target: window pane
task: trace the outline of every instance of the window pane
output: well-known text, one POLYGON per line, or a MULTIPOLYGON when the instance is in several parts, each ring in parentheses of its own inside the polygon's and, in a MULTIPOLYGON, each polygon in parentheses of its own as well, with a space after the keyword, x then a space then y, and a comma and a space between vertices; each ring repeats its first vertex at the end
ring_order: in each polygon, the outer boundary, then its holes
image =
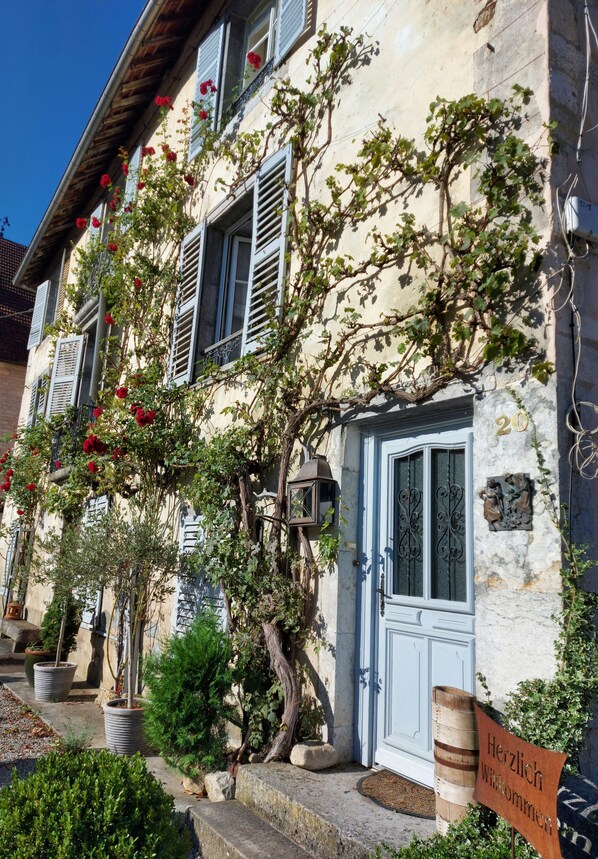
POLYGON ((423 597, 423 452, 420 451, 395 460, 394 478, 395 508, 393 593, 405 596, 423 597))
POLYGON ((446 450, 434 449, 432 453, 432 499, 431 594, 433 599, 441 599, 462 602, 466 602, 466 538, 465 515, 465 452, 461 450, 446 450))
POLYGON ((232 307, 231 306, 232 318, 230 324, 230 330, 225 332, 227 335, 242 330, 244 321, 251 252, 251 242, 247 240, 237 240, 236 253, 236 260, 235 271, 231 273, 232 307))

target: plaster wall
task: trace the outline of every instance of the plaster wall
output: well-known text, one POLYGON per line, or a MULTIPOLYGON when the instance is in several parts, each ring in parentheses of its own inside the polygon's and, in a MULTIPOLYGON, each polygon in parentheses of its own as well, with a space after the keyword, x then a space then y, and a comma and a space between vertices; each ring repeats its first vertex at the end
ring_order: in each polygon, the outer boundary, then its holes
MULTIPOLYGON (((470 0, 401 0, 372 6, 327 0, 316 5, 315 30, 325 22, 331 30, 348 23, 375 43, 376 50, 368 66, 355 72, 353 84, 342 93, 335 117, 334 141, 324 160, 316 191, 336 162, 348 159, 356 150, 356 141, 374 127, 380 115, 407 136, 421 139, 429 104, 437 95, 453 99, 472 91, 489 96, 508 96, 514 83, 534 89, 523 134, 548 155, 543 123, 562 113, 572 141, 579 89, 580 22, 572 20, 581 3, 541 0, 504 0, 484 4, 470 0), (550 33, 552 55, 547 53, 550 33)), ((555 627, 550 615, 559 609, 559 542, 549 516, 536 494, 533 532, 489 532, 480 501, 474 504, 477 669, 487 676, 492 694, 499 704, 521 679, 554 672, 552 649, 555 627)), ((330 433, 325 450, 341 489, 344 523, 337 571, 324 574, 318 584, 316 621, 324 643, 307 656, 307 672, 327 715, 326 734, 346 760, 352 757, 354 722, 354 671, 355 667, 360 454, 358 427, 338 427, 330 433)), ((505 414, 509 419, 518 411, 506 386, 516 388, 537 425, 542 446, 555 476, 554 493, 557 504, 560 498, 559 442, 562 423, 560 378, 544 387, 523 381, 517 372, 507 375, 486 373, 477 388, 455 385, 436 399, 447 404, 465 394, 473 399, 474 460, 474 493, 480 491, 489 476, 519 471, 528 472, 537 485, 537 464, 531 445, 531 428, 498 436, 496 419, 505 414)), ((201 22, 158 92, 172 96, 176 109, 168 116, 173 148, 181 148, 174 134, 184 106, 194 95, 195 47, 207 28, 201 22)), ((545 211, 537 213, 537 223, 548 251, 545 276, 550 287, 559 252, 554 250, 552 228, 552 192, 558 176, 566 174, 569 161, 551 175, 545 211)), ((567 364, 559 358, 568 348, 564 323, 557 336, 543 293, 541 308, 544 314, 535 331, 566 376, 567 364)), ((159 145, 156 107, 150 104, 127 145, 159 145)), ((262 127, 266 121, 269 83, 246 105, 241 130, 262 127)), ((279 70, 297 80, 306 77, 305 56, 314 42, 313 31, 279 70)), ((379 286, 376 309, 392 307, 409 299, 397 292, 396 273, 389 273, 379 286)), ((198 219, 208 214, 223 197, 212 189, 223 168, 216 164, 205 198, 197 203, 193 212, 198 219)), ((588 344, 592 351, 598 341, 598 305, 589 304, 588 344)), ((29 383, 47 364, 47 346, 35 351, 27 378, 29 383)), ((413 203, 417 216, 434 224, 434 204, 425 196, 413 203)), ((343 237, 343 250, 358 254, 363 242, 362 232, 343 237)), ((89 642, 80 641, 81 662, 94 662, 89 642)), ((582 381, 589 386, 596 385, 589 358, 582 381)), ((88 215, 97 201, 97 194, 81 212, 88 215)), ((471 193, 467 178, 462 189, 465 197, 471 193)), ((168 625, 168 610, 165 606, 163 628, 168 625)), ((121 168, 114 162, 113 175, 121 168)), ((224 396, 216 406, 226 405, 224 396)))

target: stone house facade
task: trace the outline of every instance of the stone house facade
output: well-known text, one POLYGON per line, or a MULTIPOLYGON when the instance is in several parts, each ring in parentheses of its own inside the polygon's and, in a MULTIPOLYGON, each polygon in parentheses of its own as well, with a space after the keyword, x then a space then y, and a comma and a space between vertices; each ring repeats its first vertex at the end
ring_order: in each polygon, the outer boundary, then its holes
MULTIPOLYGON (((594 138, 598 106, 591 60, 597 48, 587 21, 598 20, 598 4, 579 0, 498 0, 486 3, 449 0, 385 2, 374 9, 365 3, 295 0, 195 4, 189 0, 149 0, 132 33, 19 269, 17 284, 37 290, 21 422, 39 411, 92 402, 98 386, 96 353, 106 333, 101 295, 92 296, 73 319, 81 335, 63 403, 51 402, 62 341, 55 352, 44 330, 64 303, 64 289, 74 272, 77 245, 88 239, 73 227, 77 216, 90 218, 105 206, 97 178, 118 169, 117 149, 126 146, 133 164, 143 146, 158 144, 156 95, 167 93, 174 106, 169 127, 173 133, 184 106, 198 98, 198 84, 209 79, 217 82, 214 123, 225 123, 224 96, 240 90, 231 122, 244 132, 264 124, 273 80, 284 75, 303 83, 306 58, 322 25, 333 31, 344 24, 366 35, 377 46, 370 63, 356 73, 349 95, 339 98, 329 168, 348 157, 354 140, 373 127, 380 116, 408 138, 421 139, 429 105, 437 96, 456 99, 470 92, 489 97, 507 98, 513 83, 534 90, 522 132, 546 160, 545 205, 533 213, 545 261, 538 282, 539 320, 534 333, 556 370, 544 385, 531 378, 525 369, 506 371, 489 366, 472 383, 453 382, 421 405, 376 401, 335 421, 317 450, 326 456, 342 500, 343 518, 337 568, 322 579, 318 595, 319 626, 326 645, 306 654, 306 670, 326 717, 323 736, 336 746, 342 759, 382 765, 428 785, 433 778, 430 691, 438 683, 475 691, 477 671, 484 675, 498 704, 523 679, 554 674, 555 615, 560 609, 560 539, 538 492, 538 464, 532 445, 531 415, 550 471, 555 501, 569 502, 575 539, 596 541, 595 484, 590 478, 596 457, 590 429, 598 394, 594 370, 598 303, 593 292, 594 245, 581 239, 566 243, 559 215, 567 197, 598 201, 594 138), (437 521, 447 521, 455 562, 444 568, 437 521), (440 487, 458 489, 458 507, 442 509, 440 487), (263 67, 252 71, 245 62, 249 51, 263 55, 263 67), (555 119, 558 150, 549 148, 546 126, 555 119), (571 424, 571 404, 581 402, 579 423, 571 424), (418 549, 402 557, 400 545, 411 540, 418 549)), ((192 385, 193 349, 225 363, 247 348, 254 336, 251 299, 238 308, 243 293, 209 286, 206 267, 204 289, 195 292, 191 312, 197 323, 194 341, 179 353, 173 345, 176 381, 192 385)), ((210 261, 222 282, 225 252, 235 260, 238 283, 255 277, 254 191, 231 201, 212 189, 195 217, 211 233, 210 261)), ((92 610, 82 626, 78 656, 81 675, 101 678, 102 630, 95 627, 92 610)), ((28 597, 29 617, 39 621, 48 593, 33 588, 28 597)), ((292 168, 285 152, 273 152, 259 169, 286 172, 292 168)), ((177 628, 184 596, 179 588, 162 624, 177 628)), ((379 298, 391 308, 393 273, 385 273, 379 298)), ((412 202, 419 215, 434 222, 427 199, 412 202)), ((202 146, 192 129, 188 153, 192 159, 202 146)), ((590 744, 586 762, 588 774, 597 766, 590 744)), ((357 247, 363 236, 346 236, 347 248, 357 247)), ((199 233, 193 231, 184 245, 189 249, 199 233)))

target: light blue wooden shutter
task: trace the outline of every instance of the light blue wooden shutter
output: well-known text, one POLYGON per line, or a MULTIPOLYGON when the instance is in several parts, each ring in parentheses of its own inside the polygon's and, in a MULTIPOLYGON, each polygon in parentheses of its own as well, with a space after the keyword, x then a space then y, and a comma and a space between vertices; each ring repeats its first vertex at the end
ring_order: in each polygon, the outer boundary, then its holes
POLYGON ((88 229, 88 234, 90 238, 95 237, 101 236, 103 233, 103 223, 97 227, 93 227, 92 220, 94 217, 101 221, 103 217, 104 213, 104 204, 102 201, 96 208, 93 212, 89 220, 88 229))
POLYGON ((51 280, 46 280, 37 289, 27 348, 30 349, 39 345, 43 340, 49 296, 51 287, 51 280))
POLYGON ((27 420, 27 426, 31 427, 35 425, 37 418, 44 415, 46 406, 46 402, 48 369, 39 376, 34 379, 31 386, 30 397, 27 420))
POLYGON ((242 346, 243 355, 259 347, 274 312, 282 299, 282 287, 285 269, 285 262, 288 203, 288 188, 291 176, 291 147, 286 147, 266 160, 261 166, 257 174, 254 195, 253 234, 252 252, 242 346))
MULTIPOLYGON (((210 128, 214 129, 216 125, 218 97, 221 81, 222 54, 224 30, 224 20, 206 37, 199 47, 197 60, 194 102, 202 108, 211 114, 210 128), (210 92, 204 96, 200 91, 200 84, 211 79, 218 91, 214 93, 210 92)), ((208 120, 203 121, 198 119, 192 122, 189 152, 189 158, 193 158, 202 148, 203 132, 208 120)))
POLYGON ((136 146, 128 162, 128 174, 126 178, 124 197, 125 204, 131 204, 135 202, 138 190, 137 186, 139 179, 139 171, 141 156, 141 146, 136 146))
POLYGON ((76 405, 76 400, 83 353, 84 335, 79 335, 57 339, 48 400, 47 417, 64 413, 69 405, 76 405))
POLYGON ((277 31, 275 63, 280 63, 291 49, 294 44, 304 31, 306 27, 307 19, 307 0, 281 0, 277 31))
MULTIPOLYGON (((83 595, 85 605, 82 614, 81 625, 96 631, 100 623, 102 607, 103 590, 101 587, 97 593, 83 595)), ((84 508, 83 519, 83 528, 93 527, 94 523, 103 515, 108 512, 110 505, 110 497, 107 493, 102 495, 93 497, 87 500, 84 508)))
POLYGON ((3 575, 0 590, 2 601, 2 616, 11 595, 14 562, 17 554, 18 544, 20 533, 20 524, 18 520, 14 520, 10 525, 3 575))
POLYGON ((195 352, 196 331, 199 309, 199 302, 204 246, 204 225, 200 225, 183 240, 181 260, 181 282, 178 293, 174 321, 170 371, 170 380, 177 385, 192 381, 195 352))
POLYGON ((178 635, 184 633, 190 626, 197 615, 205 608, 211 607, 222 619, 223 627, 226 622, 225 618, 224 603, 220 590, 204 577, 190 569, 185 563, 185 555, 192 554, 201 538, 201 516, 195 513, 192 509, 185 510, 181 518, 180 537, 181 571, 177 578, 175 592, 172 620, 172 633, 178 635))

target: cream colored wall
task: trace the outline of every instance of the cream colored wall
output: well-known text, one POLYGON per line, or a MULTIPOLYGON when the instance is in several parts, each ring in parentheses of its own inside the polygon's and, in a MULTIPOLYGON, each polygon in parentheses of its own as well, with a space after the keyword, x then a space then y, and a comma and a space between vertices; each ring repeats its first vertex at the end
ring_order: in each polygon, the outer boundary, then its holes
MULTIPOLYGON (((380 115, 405 136, 421 139, 430 102, 437 96, 454 99, 472 91, 489 96, 505 96, 514 82, 536 90, 522 133, 546 153, 542 126, 550 117, 549 109, 546 0, 504 0, 473 29, 483 5, 475 0, 400 0, 375 6, 363 2, 326 0, 317 4, 314 29, 350 25, 376 45, 376 54, 367 67, 355 71, 353 84, 342 91, 334 118, 334 142, 325 156, 319 187, 336 162, 346 160, 356 151, 356 141, 374 127, 380 115)), ((358 524, 353 514, 343 540, 345 579, 332 574, 324 578, 319 602, 327 637, 344 659, 341 663, 331 656, 333 648, 311 653, 315 686, 325 690, 333 710, 329 732, 345 757, 350 757, 352 734, 352 682, 355 646, 354 581, 349 589, 347 576, 354 572, 352 564, 358 524)), ((483 662, 495 665, 491 679, 503 695, 514 677, 493 662, 493 639, 482 632, 485 621, 495 632, 500 623, 491 617, 505 617, 501 604, 512 592, 546 594, 547 618, 552 610, 558 586, 554 574, 559 545, 552 534, 540 552, 530 537, 510 539, 508 558, 520 551, 530 554, 534 575, 546 564, 547 575, 520 582, 513 570, 503 577, 506 587, 492 589, 493 554, 489 553, 485 525, 476 513, 476 560, 481 606, 480 642, 483 662)), ((175 108, 168 116, 173 148, 181 150, 176 138, 177 124, 194 93, 195 49, 206 26, 200 24, 193 30, 176 66, 156 91, 173 99, 175 108)), ((485 435, 492 432, 495 412, 505 407, 505 388, 519 377, 489 373, 480 382, 479 391, 486 405, 476 411, 480 452, 475 481, 484 481, 489 464, 482 455, 485 435)), ((357 506, 355 458, 359 445, 350 439, 350 462, 343 442, 333 439, 330 446, 341 488, 349 483, 357 506)), ((556 451, 557 427, 554 411, 546 405, 554 395, 553 386, 545 392, 532 394, 541 414, 547 448, 556 451)), ((151 103, 129 141, 121 141, 131 149, 138 143, 157 146, 157 108, 151 103)), ((305 58, 316 39, 313 32, 275 73, 301 81, 307 73, 305 58)), ((249 104, 240 129, 262 128, 267 120, 269 82, 249 104)), ((384 275, 377 296, 376 312, 401 305, 406 299, 396 289, 396 272, 384 275)), ((195 204, 194 215, 198 220, 206 216, 224 197, 213 189, 223 165, 215 165, 206 197, 195 204)), ((495 450, 496 468, 514 455, 520 468, 535 472, 528 448, 512 450, 506 443, 495 450)), ((417 215, 433 226, 436 218, 436 202, 425 196, 411 203, 417 215)), ((27 383, 47 364, 48 345, 44 343, 33 353, 27 383)), ((363 247, 363 232, 343 237, 341 251, 358 254, 363 247)), ((538 223, 547 243, 550 237, 550 196, 546 214, 538 213, 538 223)), ((79 656, 84 664, 90 662, 89 632, 80 634, 79 656)), ((554 354, 554 328, 549 324, 537 333, 544 339, 550 354, 554 354)), ((548 621, 538 646, 548 652, 553 631, 548 621)), ((472 389, 456 385, 441 397, 472 395, 472 389)), ((159 627, 166 631, 170 622, 170 604, 165 605, 159 627)), ((80 214, 89 215, 98 199, 97 193, 80 214)), ((227 403, 227 394, 218 394, 216 411, 227 403)), ((115 177, 121 167, 115 159, 110 172, 115 177)), ((463 185, 464 198, 470 197, 469 181, 463 185)), ((546 657, 543 670, 551 672, 550 657, 546 657)), ((512 664, 513 654, 505 652, 505 664, 512 664)), ((72 237, 84 241, 79 233, 72 237)))

